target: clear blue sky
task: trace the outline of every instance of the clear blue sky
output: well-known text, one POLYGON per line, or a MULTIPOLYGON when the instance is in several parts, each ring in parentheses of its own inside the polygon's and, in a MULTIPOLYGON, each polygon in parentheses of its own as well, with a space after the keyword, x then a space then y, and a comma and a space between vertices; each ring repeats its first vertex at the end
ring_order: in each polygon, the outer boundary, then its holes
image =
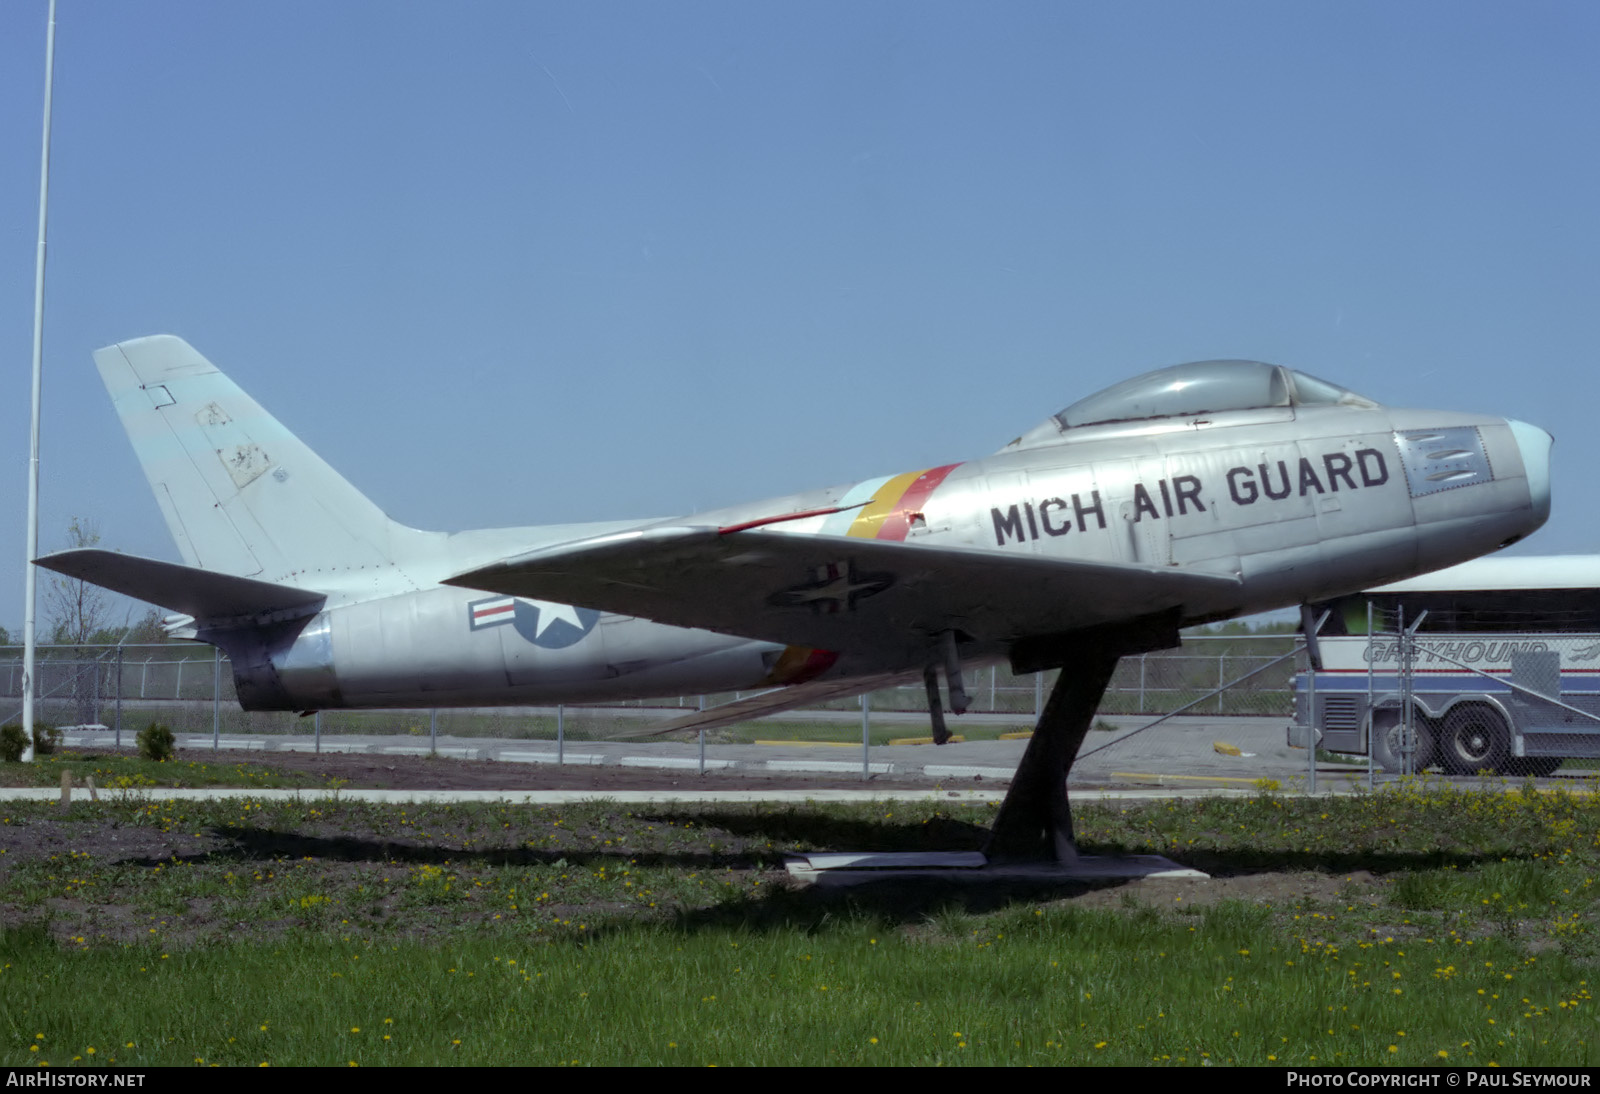
MULTIPOLYGON (((95 347, 166 331, 187 337, 398 520, 443 529, 676 513, 986 454, 1065 404, 1127 375, 1184 360, 1237 355, 1291 364, 1392 404, 1459 407, 1525 418, 1556 434, 1555 512, 1527 552, 1593 552, 1600 268, 1600 6, 1592 3, 697 3, 61 2, 58 27, 42 489, 43 547, 59 547, 71 516, 94 518, 107 546, 173 560, 178 557, 91 367, 95 347)), ((5 382, 0 538, 0 624, 21 623, 28 381, 45 0, 0 4, 0 352, 5 382)))

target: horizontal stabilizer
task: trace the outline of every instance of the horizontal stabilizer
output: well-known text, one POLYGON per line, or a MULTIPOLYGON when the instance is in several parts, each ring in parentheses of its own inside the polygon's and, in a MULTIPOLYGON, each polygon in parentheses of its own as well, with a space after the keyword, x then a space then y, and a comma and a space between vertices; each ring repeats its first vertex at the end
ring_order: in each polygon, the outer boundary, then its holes
POLYGON ((199 620, 253 616, 298 609, 309 610, 326 600, 322 593, 202 569, 96 549, 75 549, 52 554, 35 560, 35 564, 74 579, 79 579, 199 620))
POLYGON ((1052 558, 1018 552, 945 547, 838 536, 676 525, 659 525, 522 554, 445 579, 447 584, 598 609, 683 626, 820 649, 895 655, 925 650, 928 637, 951 629, 981 641, 1004 642, 1136 618, 1178 608, 1188 613, 1237 598, 1238 577, 1181 568, 1052 558))

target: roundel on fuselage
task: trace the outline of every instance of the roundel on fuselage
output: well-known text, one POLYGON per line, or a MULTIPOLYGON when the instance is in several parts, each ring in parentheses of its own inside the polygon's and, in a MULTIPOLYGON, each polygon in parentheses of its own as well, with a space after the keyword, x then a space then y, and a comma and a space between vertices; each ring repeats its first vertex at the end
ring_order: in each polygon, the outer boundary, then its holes
POLYGON ((481 630, 492 627, 509 626, 523 639, 539 647, 553 649, 566 648, 583 640, 598 623, 601 613, 592 609, 510 597, 496 597, 468 603, 468 623, 471 630, 481 630))

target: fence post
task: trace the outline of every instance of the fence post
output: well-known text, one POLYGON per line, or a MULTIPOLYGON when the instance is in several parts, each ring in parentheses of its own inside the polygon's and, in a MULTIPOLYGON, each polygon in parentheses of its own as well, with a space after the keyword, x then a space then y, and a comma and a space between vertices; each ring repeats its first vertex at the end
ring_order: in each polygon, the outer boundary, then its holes
MULTIPOLYGON (((704 728, 698 731, 699 751, 699 773, 702 777, 705 773, 705 743, 704 728)), ((698 696, 697 706, 699 711, 704 712, 707 706, 707 697, 703 694, 698 696)))
POLYGON ((868 693, 863 692, 860 697, 863 753, 862 781, 868 781, 870 774, 870 761, 869 712, 870 702, 868 693))
POLYGON ((220 647, 214 647, 213 698, 213 751, 219 750, 220 722, 220 660, 221 654, 220 647))
POLYGON ((117 649, 116 674, 115 723, 115 744, 118 749, 121 745, 122 719, 122 687, 123 665, 123 645, 119 642, 117 649))
POLYGON ((437 708, 433 708, 430 712, 430 754, 437 755, 437 717, 438 713, 437 708))
POLYGON ((1140 654, 1139 692, 1138 697, 1138 709, 1140 716, 1146 712, 1146 695, 1148 654, 1140 654))
POLYGON ((1367 644, 1365 657, 1367 668, 1367 702, 1366 706, 1367 736, 1366 746, 1367 756, 1367 774, 1368 790, 1375 789, 1375 752, 1373 736, 1375 726, 1373 715, 1374 687, 1373 660, 1374 655, 1373 632, 1373 604, 1369 597, 1366 604, 1367 626, 1366 630, 1367 644))
POLYGON ((1406 775, 1420 774, 1415 765, 1415 724, 1412 708, 1414 645, 1406 625, 1404 609, 1401 605, 1397 610, 1397 641, 1399 657, 1399 682, 1400 686, 1403 748, 1402 773, 1406 775))
POLYGON ((1041 716, 1043 703, 1043 670, 1035 673, 1035 703, 1034 716, 1036 720, 1041 716))
POLYGON ((1316 716, 1316 669, 1311 657, 1311 642, 1315 640, 1315 632, 1306 634, 1305 645, 1308 687, 1307 692, 1308 704, 1312 712, 1306 734, 1306 746, 1308 758, 1308 793, 1317 794, 1317 780, 1316 757, 1318 720, 1316 716))
POLYGON ((564 764, 564 704, 557 704, 557 759, 558 765, 564 764))

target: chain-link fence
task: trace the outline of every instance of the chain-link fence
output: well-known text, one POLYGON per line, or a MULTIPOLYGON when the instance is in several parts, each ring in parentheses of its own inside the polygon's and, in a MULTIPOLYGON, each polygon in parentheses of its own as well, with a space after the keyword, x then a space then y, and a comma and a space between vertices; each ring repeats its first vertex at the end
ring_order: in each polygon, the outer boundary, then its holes
MULTIPOLYGON (((238 708, 229 661, 210 646, 173 643, 123 646, 39 646, 37 654, 38 720, 56 725, 115 724, 119 713, 125 728, 160 721, 180 732, 261 735, 311 733, 310 720, 288 712, 246 713, 238 708)), ((1123 659, 1101 706, 1103 715, 1157 715, 1177 709, 1295 648, 1290 636, 1207 636, 1187 638, 1182 648, 1123 659)), ((467 709, 326 712, 322 733, 422 734, 434 731, 459 736, 543 737, 555 732, 552 714, 523 709, 467 709)), ((965 680, 973 714, 990 716, 987 722, 1014 720, 1016 729, 1031 726, 1058 673, 1015 675, 1004 665, 970 669, 965 680)), ((661 720, 702 705, 712 706, 749 695, 750 691, 566 708, 566 718, 579 733, 599 737, 639 729, 642 721, 661 720)), ((1292 659, 1206 700, 1189 713, 1205 715, 1289 715, 1292 659)), ((14 720, 19 714, 23 668, 21 647, 0 647, 0 721, 14 720)), ((871 692, 867 704, 869 712, 927 712, 926 695, 921 683, 871 692)), ((789 718, 839 724, 847 737, 861 712, 860 699, 851 697, 790 712, 789 718)))

